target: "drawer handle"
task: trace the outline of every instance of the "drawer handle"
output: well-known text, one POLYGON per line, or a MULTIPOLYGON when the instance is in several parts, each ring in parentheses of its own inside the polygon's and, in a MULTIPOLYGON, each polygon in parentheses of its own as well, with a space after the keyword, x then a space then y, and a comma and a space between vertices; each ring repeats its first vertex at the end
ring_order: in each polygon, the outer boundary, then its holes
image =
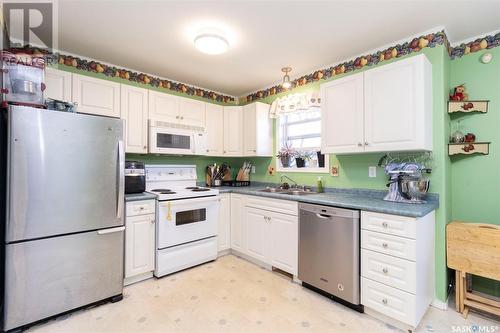
POLYGON ((154 224, 155 223, 155 219, 151 219, 151 223, 154 224))
POLYGON ((387 268, 383 268, 382 272, 385 274, 389 273, 388 272, 388 269, 387 268))
POLYGON ((384 248, 388 248, 388 244, 386 243, 382 243, 382 247, 384 248))
POLYGON ((385 297, 383 300, 382 298, 382 303, 385 305, 387 305, 388 301, 385 297))
POLYGON ((141 207, 138 209, 143 210, 144 210, 144 207, 141 207))
POLYGON ((387 228, 388 226, 387 222, 383 222, 382 225, 384 228, 387 228))

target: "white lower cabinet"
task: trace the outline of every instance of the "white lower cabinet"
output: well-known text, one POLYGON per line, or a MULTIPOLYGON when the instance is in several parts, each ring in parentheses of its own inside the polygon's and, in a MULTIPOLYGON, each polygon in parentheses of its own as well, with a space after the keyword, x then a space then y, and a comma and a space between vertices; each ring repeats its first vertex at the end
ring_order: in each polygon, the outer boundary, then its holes
POLYGON ((244 253, 246 252, 244 241, 244 222, 245 224, 243 213, 245 195, 231 194, 231 204, 230 221, 231 249, 244 253))
POLYGON ((427 310, 434 297, 434 237, 435 219, 434 211, 421 218, 415 218, 376 213, 363 211, 361 215, 361 299, 367 313, 377 316, 381 314, 383 320, 390 319, 395 321, 390 323, 405 329, 416 327, 427 310))
POLYGON ((124 284, 126 285, 146 279, 151 277, 154 269, 155 239, 155 200, 145 200, 141 201, 126 202, 126 217, 125 224, 126 228, 125 237, 125 277, 124 284))
POLYGON ((219 216, 218 225, 218 250, 219 252, 227 250, 231 248, 230 226, 231 216, 231 202, 229 193, 220 194, 219 216))
POLYGON ((280 200, 265 198, 265 199, 253 196, 249 196, 244 199, 243 213, 241 217, 243 222, 243 243, 245 246, 242 252, 248 256, 269 265, 282 270, 296 276, 298 272, 298 209, 297 202, 284 200, 280 200), (282 209, 271 210, 266 209, 270 207, 277 207, 282 209), (283 207, 290 207, 286 212, 283 207), (262 205, 257 204, 260 201, 264 201, 262 205))

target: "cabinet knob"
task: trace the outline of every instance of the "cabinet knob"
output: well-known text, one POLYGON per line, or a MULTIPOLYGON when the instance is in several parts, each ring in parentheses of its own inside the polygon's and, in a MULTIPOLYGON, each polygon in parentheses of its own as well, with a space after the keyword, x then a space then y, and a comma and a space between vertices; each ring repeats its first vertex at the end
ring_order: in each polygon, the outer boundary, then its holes
POLYGON ((152 219, 151 222, 152 223, 154 224, 155 223, 155 219, 152 219))
POLYGON ((147 146, 143 146, 143 149, 147 149, 147 146))
POLYGON ((382 243, 383 248, 387 248, 388 246, 388 244, 386 243, 382 243))
POLYGON ((228 152, 226 151, 225 149, 223 152, 224 154, 228 152))
POLYGON ((206 149, 207 154, 209 151, 209 149, 206 149))
POLYGON ((383 300, 382 298, 382 302, 385 306, 388 302, 388 301, 385 297, 383 300))
POLYGON ((179 119, 180 117, 181 116, 176 116, 176 119, 179 119))
POLYGON ((387 268, 383 268, 382 272, 385 274, 389 273, 388 272, 388 269, 387 268))
POLYGON ((182 120, 185 118, 182 116, 179 118, 182 120))
POLYGON ((253 152, 256 153, 256 149, 254 149, 253 152))
POLYGON ((369 144, 366 140, 364 144, 366 146, 368 146, 369 144))
POLYGON ((360 141, 358 144, 358 147, 362 147, 363 145, 360 141))
POLYGON ((387 228, 388 226, 387 222, 383 222, 382 225, 384 228, 387 228))

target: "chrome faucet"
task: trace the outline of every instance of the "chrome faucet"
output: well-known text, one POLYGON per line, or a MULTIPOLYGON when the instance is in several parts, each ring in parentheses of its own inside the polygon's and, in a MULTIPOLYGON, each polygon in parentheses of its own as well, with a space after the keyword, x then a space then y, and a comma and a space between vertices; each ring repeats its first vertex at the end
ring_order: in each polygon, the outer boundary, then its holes
POLYGON ((294 183, 295 186, 298 186, 298 183, 286 175, 281 175, 280 182, 282 185, 286 183, 283 182, 284 177, 285 178, 294 183))

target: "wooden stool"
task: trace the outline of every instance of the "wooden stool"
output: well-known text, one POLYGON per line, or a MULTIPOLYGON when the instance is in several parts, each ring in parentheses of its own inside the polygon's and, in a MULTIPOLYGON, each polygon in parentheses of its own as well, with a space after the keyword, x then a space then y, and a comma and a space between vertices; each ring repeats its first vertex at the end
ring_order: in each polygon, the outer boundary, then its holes
POLYGON ((455 222, 451 222, 446 226, 447 250, 447 266, 456 270, 456 310, 461 313, 466 318, 470 307, 500 316, 500 302, 477 294, 467 287, 467 274, 471 274, 496 280, 500 280, 500 226, 490 224, 486 224, 455 222))

